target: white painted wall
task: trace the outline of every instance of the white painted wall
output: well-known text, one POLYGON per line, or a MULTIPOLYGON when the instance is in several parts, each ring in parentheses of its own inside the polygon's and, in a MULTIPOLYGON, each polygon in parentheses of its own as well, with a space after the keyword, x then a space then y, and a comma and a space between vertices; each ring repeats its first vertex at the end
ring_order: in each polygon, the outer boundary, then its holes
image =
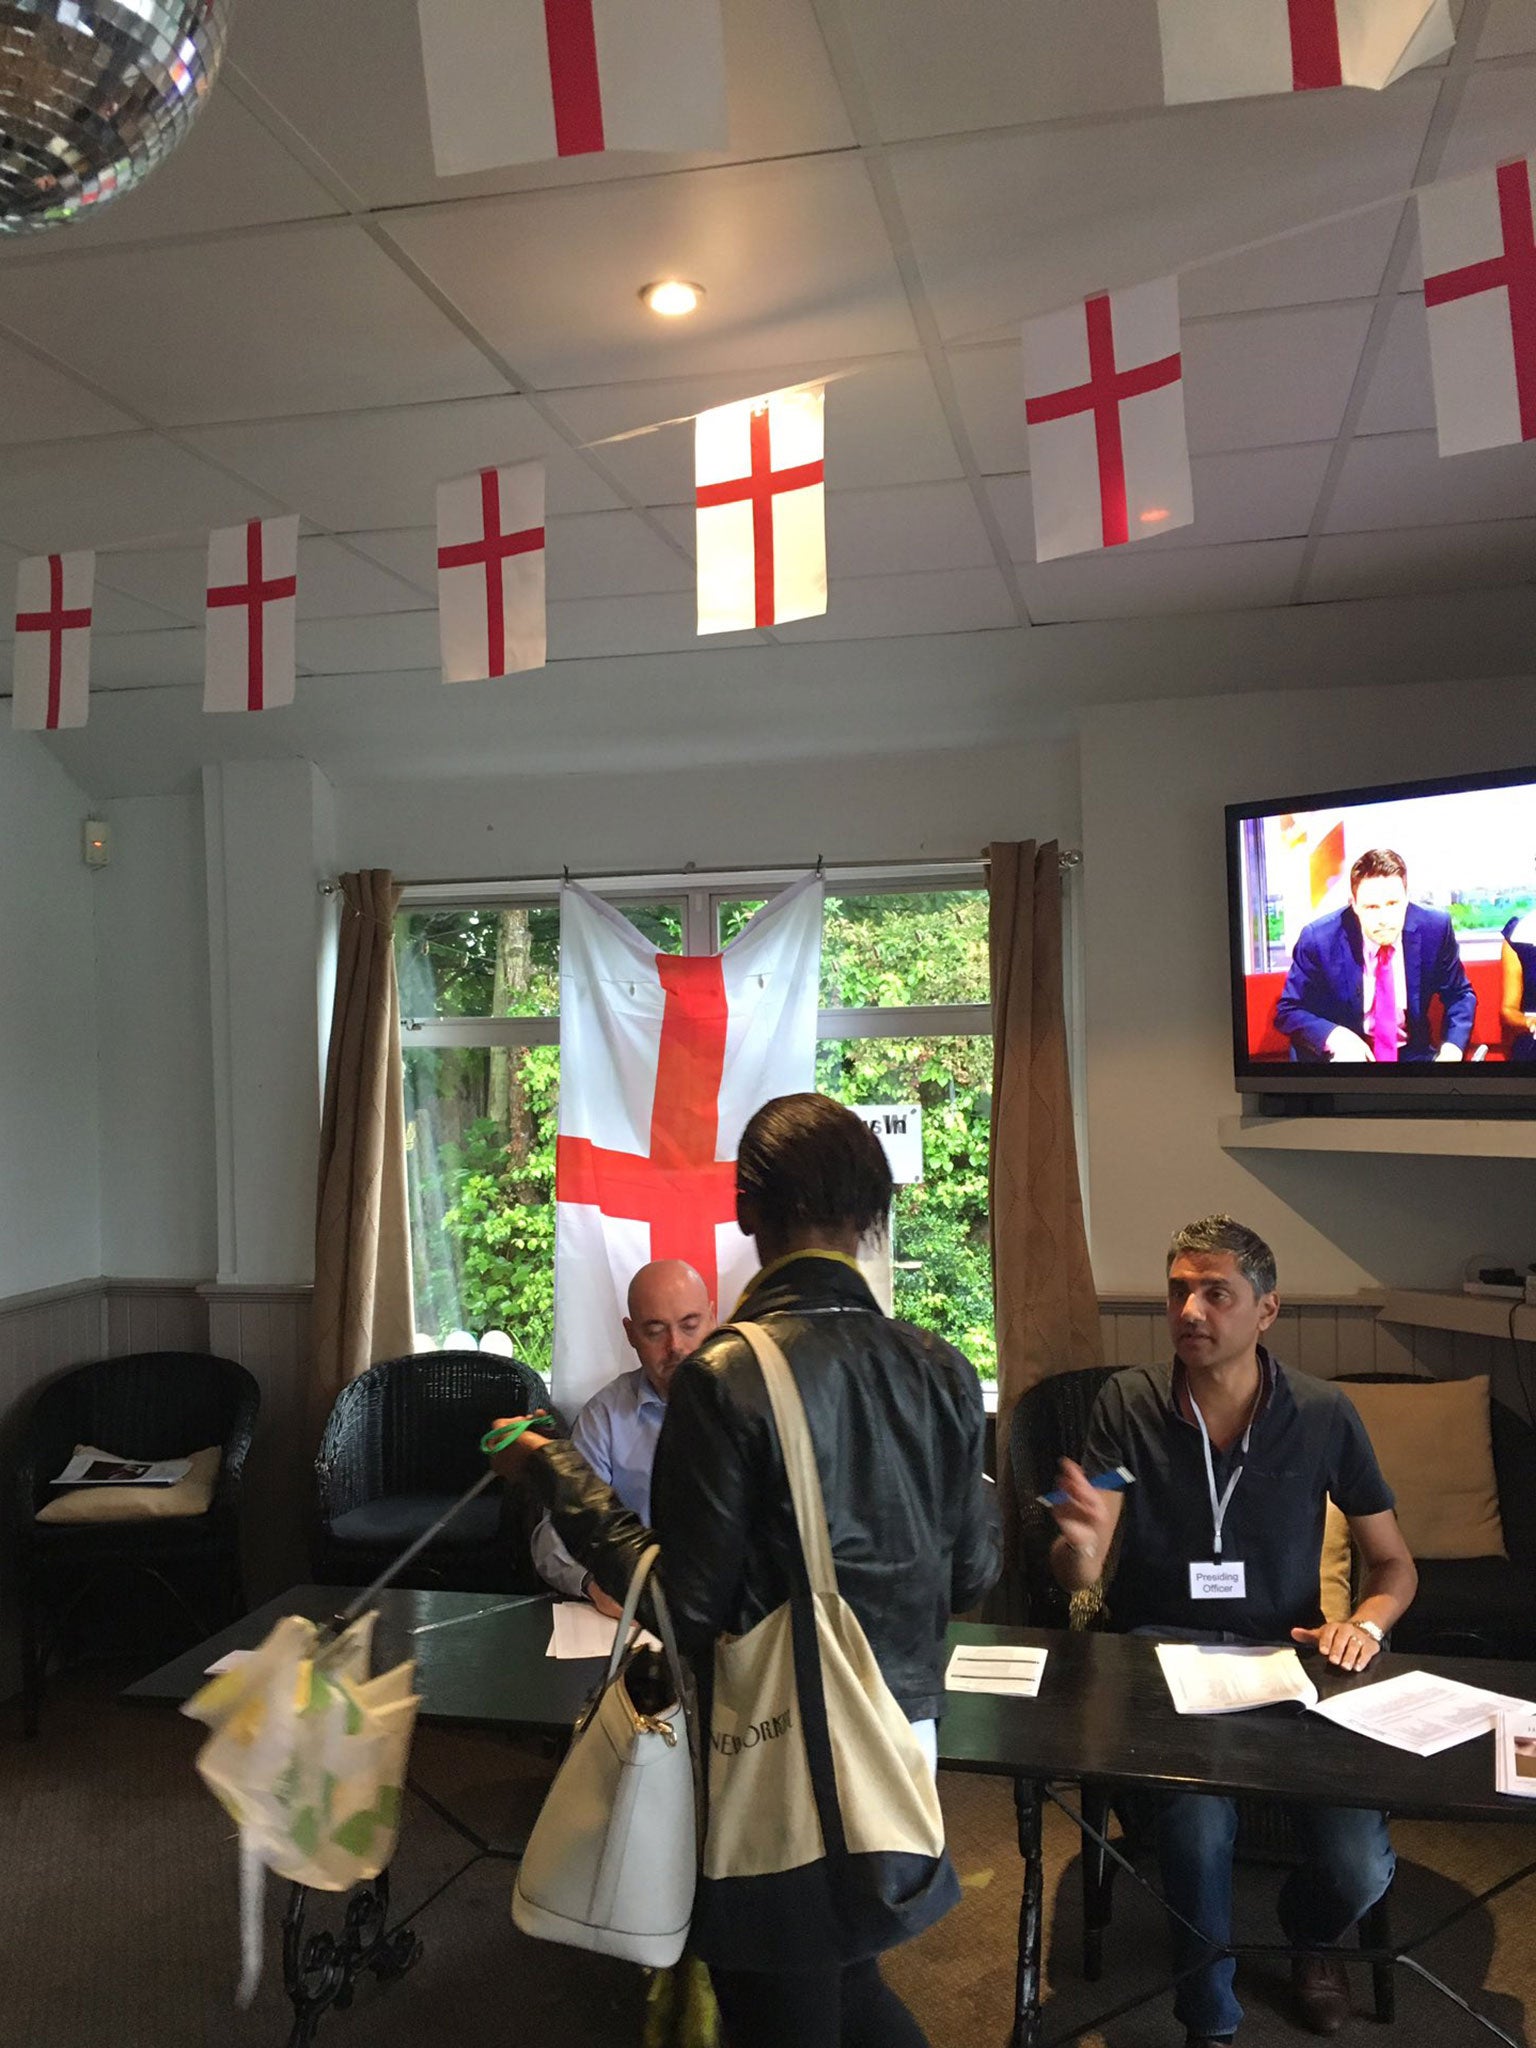
POLYGON ((206 881, 202 810, 195 795, 115 799, 103 808, 110 832, 111 864, 93 882, 101 1038, 100 1057, 102 1268, 110 1277, 206 1279, 212 1275, 217 1257, 206 881))
POLYGON ((1260 694, 1131 705, 1086 712, 1081 737, 1090 1147, 1094 1267, 1101 1292, 1160 1290, 1166 1239, 1185 1220, 1223 1208, 1268 1236, 1278 1254, 1283 1291, 1345 1294, 1373 1284, 1456 1285, 1471 1253, 1536 1260, 1536 1168, 1525 1162, 1223 1152, 1217 1141, 1217 1118, 1241 1107, 1232 1082, 1223 817, 1225 803, 1536 762, 1536 682, 1522 681, 1260 694))
POLYGON ((91 805, 36 738, 0 728, 0 949, 4 990, 0 1011, 0 1297, 92 1277, 101 1272, 96 1001, 92 888, 95 879, 83 864, 81 825, 91 805))

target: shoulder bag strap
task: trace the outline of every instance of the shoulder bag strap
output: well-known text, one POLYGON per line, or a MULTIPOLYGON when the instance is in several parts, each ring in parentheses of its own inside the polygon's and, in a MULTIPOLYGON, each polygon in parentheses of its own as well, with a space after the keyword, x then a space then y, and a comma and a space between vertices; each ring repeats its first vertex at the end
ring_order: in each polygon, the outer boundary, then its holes
POLYGON ((748 1343, 757 1358, 770 1399, 811 1591, 834 1596, 838 1590, 823 1495, 804 1407, 787 1360, 776 1340, 759 1324, 743 1321, 732 1326, 748 1343))

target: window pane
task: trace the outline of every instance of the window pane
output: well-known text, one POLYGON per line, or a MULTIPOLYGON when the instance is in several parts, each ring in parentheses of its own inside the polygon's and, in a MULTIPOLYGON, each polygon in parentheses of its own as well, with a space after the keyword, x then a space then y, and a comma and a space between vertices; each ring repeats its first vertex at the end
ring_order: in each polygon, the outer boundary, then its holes
MULTIPOLYGON (((988 953, 988 898, 985 889, 827 894, 824 917, 820 1002, 822 1009, 984 1003, 990 1000, 988 953)), ((718 942, 723 946, 736 936, 764 898, 739 898, 718 903, 718 942)))
POLYGON ((895 1315, 939 1332, 968 1356, 984 1380, 997 1378, 988 1216, 988 1169, 992 1043, 990 1035, 904 1040, 822 1040, 817 1051, 817 1087, 851 1106, 921 1105, 923 1181, 896 1189, 892 1243, 895 1315))
MULTIPOLYGON (((559 911, 556 905, 519 905, 461 910, 406 911, 397 916, 395 933, 402 1016, 421 1019, 472 1017, 550 1017, 559 1014, 559 911)), ((619 903, 615 905, 659 951, 681 952, 684 906, 670 902, 619 903)))
POLYGON ((439 1342, 453 1329, 466 1329, 478 1337, 493 1329, 507 1332, 520 1359, 548 1373, 553 1320, 554 1176, 560 1051, 556 1047, 431 1049, 406 1048, 403 1055, 408 1179, 417 1329, 439 1342))

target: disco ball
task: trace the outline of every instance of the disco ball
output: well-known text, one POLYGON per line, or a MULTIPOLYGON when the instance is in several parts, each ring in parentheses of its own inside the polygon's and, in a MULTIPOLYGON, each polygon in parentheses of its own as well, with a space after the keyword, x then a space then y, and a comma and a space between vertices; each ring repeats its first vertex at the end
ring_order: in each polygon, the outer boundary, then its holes
POLYGON ((233 0, 0 0, 0 233, 33 233, 72 219, 141 183, 183 139, 211 87, 222 56, 233 0))

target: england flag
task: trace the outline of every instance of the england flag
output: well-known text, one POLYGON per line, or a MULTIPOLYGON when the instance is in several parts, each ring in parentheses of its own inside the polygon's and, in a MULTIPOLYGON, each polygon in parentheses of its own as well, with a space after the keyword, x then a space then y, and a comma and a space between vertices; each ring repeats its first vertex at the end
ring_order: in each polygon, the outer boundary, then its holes
POLYGON ((1455 37, 1447 0, 1158 0, 1166 104, 1316 90, 1346 85, 1379 90, 1452 48, 1455 37))
POLYGON ((94 560, 93 551, 32 557, 19 563, 13 663, 13 727, 23 730, 55 730, 82 726, 87 722, 94 560))

